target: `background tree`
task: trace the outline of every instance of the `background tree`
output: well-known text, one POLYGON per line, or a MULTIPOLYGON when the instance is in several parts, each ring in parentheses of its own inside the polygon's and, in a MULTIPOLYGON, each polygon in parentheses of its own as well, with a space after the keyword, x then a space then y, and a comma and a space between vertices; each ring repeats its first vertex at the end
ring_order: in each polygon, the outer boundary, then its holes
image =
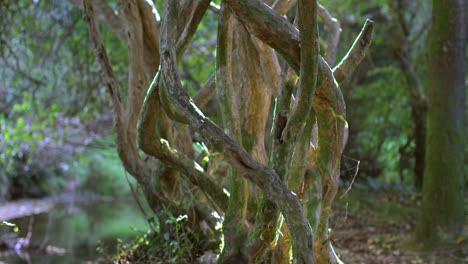
MULTIPOLYGON (((414 148, 413 152, 414 162, 414 184, 416 188, 422 188, 424 173, 425 146, 426 130, 427 97, 421 80, 415 68, 411 54, 410 45, 410 40, 414 43, 421 33, 412 31, 408 25, 407 16, 408 10, 412 10, 412 8, 419 8, 418 4, 413 2, 417 7, 411 5, 407 0, 389 1, 391 9, 392 19, 393 48, 394 56, 399 63, 399 67, 404 75, 406 83, 410 93, 411 118, 413 123, 413 130, 405 145, 401 146, 400 151, 402 160, 406 158, 404 154, 409 147, 410 143, 414 140, 414 148)), ((402 167, 400 164, 400 177, 403 178, 402 171, 402 167)))
POLYGON ((423 200, 421 206, 419 222, 416 231, 416 237, 419 242, 429 245, 443 238, 452 241, 456 239, 463 229, 464 214, 463 195, 464 165, 464 144, 466 137, 464 126, 465 118, 465 84, 466 16, 466 1, 459 0, 445 1, 434 0, 432 6, 431 36, 428 50, 430 58, 431 80, 429 92, 428 116, 427 123, 425 174, 423 189, 423 200))

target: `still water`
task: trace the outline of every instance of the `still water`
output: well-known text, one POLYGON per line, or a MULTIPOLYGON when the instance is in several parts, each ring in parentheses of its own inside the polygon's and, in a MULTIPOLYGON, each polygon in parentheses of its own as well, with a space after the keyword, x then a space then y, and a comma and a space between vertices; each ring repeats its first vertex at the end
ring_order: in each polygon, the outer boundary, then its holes
MULTIPOLYGON (((115 252, 118 239, 127 242, 144 233, 148 227, 134 199, 126 201, 119 200, 86 202, 69 202, 56 204, 50 211, 32 216, 7 220, 19 226, 18 237, 26 237, 31 226, 31 233, 30 244, 38 246, 43 245, 48 245, 65 250, 60 254, 47 254, 27 253, 21 255, 0 253, 0 264, 21 264, 25 263, 44 264, 92 263, 103 255, 96 250, 100 244, 108 254, 115 252)), ((12 233, 12 227, 0 226, 0 239, 8 233, 12 233)))

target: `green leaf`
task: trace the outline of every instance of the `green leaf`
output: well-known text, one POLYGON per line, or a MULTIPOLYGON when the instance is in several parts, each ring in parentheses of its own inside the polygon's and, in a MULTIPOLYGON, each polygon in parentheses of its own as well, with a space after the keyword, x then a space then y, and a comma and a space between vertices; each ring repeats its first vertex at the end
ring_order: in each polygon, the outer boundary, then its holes
POLYGON ((25 128, 25 124, 24 119, 23 117, 19 117, 17 120, 16 127, 16 133, 19 133, 23 132, 24 128, 25 128))
POLYGON ((33 138, 31 134, 30 133, 26 133, 23 138, 25 138, 23 139, 27 142, 30 142, 33 138))
POLYGON ((15 112, 19 112, 21 109, 21 105, 17 104, 14 104, 13 109, 15 112))
POLYGON ((50 114, 49 112, 49 115, 50 125, 53 126, 55 125, 56 118, 54 113, 53 115, 52 111, 50 114))
POLYGON ((25 111, 28 109, 28 105, 27 102, 23 102, 23 104, 21 106, 22 110, 25 111))
POLYGON ((192 97, 196 94, 196 90, 192 88, 193 89, 190 89, 187 91, 190 97, 192 97))
POLYGON ((329 108, 335 118, 341 119, 346 125, 347 126, 349 127, 348 123, 345 118, 341 115, 336 114, 333 109, 334 108, 330 107, 329 108))
POLYGON ((1 225, 9 226, 14 227, 16 226, 16 224, 5 221, 3 221, 1 225))
POLYGON ((184 215, 177 216, 179 217, 175 220, 178 222, 179 222, 185 219, 188 219, 188 217, 186 214, 184 215))
POLYGON ((194 142, 193 145, 194 150, 198 153, 202 153, 203 151, 203 149, 200 143, 198 142, 194 142))
POLYGON ((208 163, 210 159, 209 156, 205 156, 202 160, 202 166, 204 166, 208 163))

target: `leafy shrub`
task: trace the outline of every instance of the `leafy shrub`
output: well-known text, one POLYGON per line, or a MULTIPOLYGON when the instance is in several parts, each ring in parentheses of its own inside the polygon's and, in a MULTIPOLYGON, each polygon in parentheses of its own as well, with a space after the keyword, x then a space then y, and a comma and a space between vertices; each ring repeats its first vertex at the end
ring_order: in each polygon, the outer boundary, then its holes
POLYGON ((22 103, 14 104, 10 112, 0 114, 0 130, 2 131, 0 139, 0 198, 4 199, 26 197, 35 197, 50 194, 64 187, 68 181, 65 175, 69 175, 74 155, 83 151, 87 145, 98 136, 92 133, 86 133, 86 127, 79 118, 68 118, 60 110, 56 103, 44 109, 45 102, 41 102, 41 97, 35 98, 29 93, 23 93, 22 103))

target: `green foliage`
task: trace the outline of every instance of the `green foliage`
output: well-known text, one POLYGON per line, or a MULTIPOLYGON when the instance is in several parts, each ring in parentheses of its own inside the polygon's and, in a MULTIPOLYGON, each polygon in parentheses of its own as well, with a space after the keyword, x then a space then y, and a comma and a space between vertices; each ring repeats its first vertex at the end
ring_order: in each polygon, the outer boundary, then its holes
MULTIPOLYGON (((384 12, 388 12, 389 7, 387 0, 369 0, 364 2, 357 0, 323 0, 319 2, 325 6, 329 8, 333 8, 333 11, 338 12, 336 13, 341 14, 344 12, 351 14, 359 14, 368 11, 373 8, 380 7, 384 12)), ((355 16, 358 17, 360 16, 355 16)))
MULTIPOLYGON (((181 65, 182 71, 182 76, 184 87, 187 87, 190 95, 193 96, 198 89, 206 82, 215 69, 216 38, 216 34, 212 34, 217 31, 217 16, 209 15, 205 15, 197 29, 192 41, 184 55, 181 65)), ((207 9, 207 13, 212 12, 207 9)))
POLYGON ((13 105, 13 110, 9 115, 8 120, 3 113, 0 116, 0 125, 3 136, 0 140, 1 144, 0 146, 2 154, 0 157, 0 164, 6 173, 12 172, 15 159, 21 159, 27 163, 30 158, 27 156, 29 152, 33 152, 37 147, 35 143, 42 140, 47 136, 46 129, 54 126, 56 119, 57 110, 58 106, 55 104, 51 106, 49 112, 40 107, 40 99, 33 100, 31 94, 25 92, 23 95, 23 102, 13 105))
MULTIPOLYGON (((359 103, 359 107, 348 109, 348 120, 350 120, 350 127, 351 131, 360 131, 350 137, 349 149, 352 154, 347 154, 353 157, 362 157, 374 159, 374 165, 370 166, 377 166, 379 175, 372 175, 372 170, 366 170, 366 165, 364 165, 362 172, 373 177, 380 175, 385 182, 392 182, 399 181, 399 174, 400 158, 399 148, 405 144, 411 135, 413 125, 410 118, 410 110, 408 92, 401 74, 398 69, 391 65, 386 67, 377 68, 367 74, 370 82, 356 86, 348 100, 353 104, 359 103)), ((369 160, 363 160, 364 164, 369 164, 369 160)), ((409 148, 415 148, 411 144, 409 148)))
POLYGON ((179 263, 181 259, 192 251, 193 245, 190 239, 190 237, 194 235, 193 233, 183 231, 183 221, 186 221, 188 217, 187 215, 183 215, 175 217, 167 210, 168 217, 165 223, 171 225, 175 230, 175 240, 169 242, 168 252, 169 256, 170 263, 179 263))
MULTIPOLYGON (((89 135, 85 122, 101 118, 100 113, 107 108, 105 87, 100 85, 99 70, 89 45, 89 40, 86 24, 81 17, 81 10, 68 1, 48 1, 4 0, 0 6, 0 64, 4 66, 0 72, 0 129, 2 136, 0 140, 0 199, 18 197, 11 192, 16 192, 19 196, 28 195, 37 196, 52 193, 62 188, 69 180, 62 175, 70 175, 71 156, 81 151, 96 135, 89 135)), ((127 84, 126 64, 127 60, 127 46, 106 29, 102 28, 105 45, 112 51, 111 59, 119 84, 127 84)))
MULTIPOLYGON (((89 39, 85 23, 81 18, 81 10, 68 1, 21 1, 5 0, 0 9, 1 24, 9 26, 0 31, 0 63, 5 66, 0 73, 0 78, 3 82, 4 96, 0 96, 0 113, 7 111, 11 106, 19 101, 23 92, 28 92, 34 97, 41 92, 45 108, 56 103, 63 112, 69 115, 79 115, 85 119, 93 117, 106 106, 105 87, 99 84, 99 70, 89 45, 89 39)), ((103 28, 103 36, 106 46, 113 51, 111 59, 119 84, 127 84, 126 64, 127 52, 125 44, 116 38, 114 34, 103 28)))
MULTIPOLYGON (((81 188, 95 192, 98 194, 106 195, 119 196, 121 197, 129 194, 130 190, 125 172, 121 162, 115 149, 115 144, 113 138, 107 137, 108 138, 101 139, 94 143, 96 147, 88 148, 78 156, 73 168, 73 173, 79 178, 80 186, 81 188)), ((134 182, 133 178, 129 177, 129 181, 134 182)))
MULTIPOLYGON (((350 124, 349 141, 344 154, 343 169, 350 169, 349 178, 354 175, 355 158, 361 161, 359 176, 377 177, 383 183, 412 182, 414 162, 413 152, 415 147, 410 105, 410 90, 395 56, 394 38, 391 27, 397 24, 395 11, 398 10, 397 1, 373 0, 364 2, 356 0, 339 1, 335 0, 325 0, 320 2, 342 23, 343 29, 338 54, 338 60, 343 57, 364 23, 363 18, 371 18, 376 24, 372 44, 365 59, 352 78, 341 86, 347 106, 347 119, 350 124), (403 145, 407 147, 401 152, 403 145)), ((428 74, 426 46, 428 23, 430 19, 430 2, 418 0, 416 1, 400 1, 404 23, 408 26, 407 30, 410 56, 416 72, 420 78, 424 87, 427 87, 428 74)))
POLYGON ((222 154, 218 152, 213 152, 206 146, 204 142, 194 142, 193 145, 195 151, 200 154, 204 153, 204 157, 202 159, 202 166, 206 166, 212 160, 216 169, 219 166, 218 161, 213 157, 219 156, 222 154))
MULTIPOLYGON (((163 209, 160 215, 165 219, 164 224, 164 231, 158 224, 142 235, 138 236, 130 243, 125 243, 120 240, 117 246, 117 254, 108 257, 108 263, 187 263, 191 263, 196 255, 195 246, 198 242, 198 235, 192 231, 188 231, 185 224, 188 218, 187 215, 174 216, 167 207, 163 209)), ((106 254, 103 247, 97 248, 101 253, 106 254)))
POLYGON ((349 213, 357 216, 366 218, 372 222, 379 221, 389 223, 399 223, 403 219, 412 217, 413 218, 417 217, 416 198, 412 193, 396 189, 377 188, 379 189, 367 190, 359 190, 351 191, 348 195, 344 197, 342 202, 348 204, 348 209, 349 213), (368 199, 369 193, 372 195, 378 194, 378 199, 368 199), (372 218, 368 218, 370 215, 364 215, 363 212, 372 212, 372 218), (412 206, 408 206, 408 200, 410 200, 412 206), (403 200, 406 203, 402 203, 403 200))
POLYGON ((62 172, 67 169, 66 160, 67 157, 66 152, 60 154, 52 151, 54 145, 59 144, 61 140, 58 136, 58 132, 55 126, 59 115, 57 103, 45 109, 42 102, 43 98, 41 94, 36 99, 29 93, 23 92, 23 101, 13 105, 12 110, 6 114, 0 114, 0 129, 3 135, 0 139, 0 178, 0 197, 6 197, 9 188, 27 187, 31 185, 35 185, 37 190, 31 189, 30 195, 38 195, 48 193, 58 189, 63 185, 63 181, 59 177, 62 172), (55 157, 55 165, 45 161, 51 156, 55 157), (41 156, 45 154, 49 156, 41 156))

